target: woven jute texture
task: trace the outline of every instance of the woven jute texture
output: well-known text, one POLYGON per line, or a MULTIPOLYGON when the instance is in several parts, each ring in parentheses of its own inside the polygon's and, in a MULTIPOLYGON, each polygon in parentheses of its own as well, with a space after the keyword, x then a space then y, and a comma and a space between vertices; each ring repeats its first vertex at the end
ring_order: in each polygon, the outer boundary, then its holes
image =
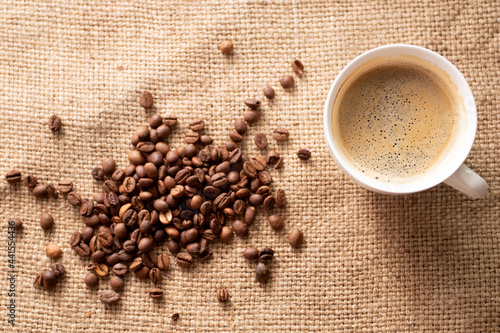
MULTIPOLYGON (((500 204, 499 179, 500 114, 499 106, 500 56, 500 7, 498 1, 269 1, 14 1, 0 2, 0 218, 0 268, 1 330, 7 332, 286 332, 418 332, 429 331, 472 332, 500 332, 500 204), (285 156, 282 170, 272 172, 275 188, 286 189, 289 205, 278 211, 287 220, 284 230, 276 233, 268 226, 267 215, 261 212, 248 237, 213 247, 214 258, 184 271, 174 263, 160 286, 166 297, 156 302, 147 295, 152 284, 127 275, 121 303, 107 307, 99 301, 98 293, 109 290, 108 279, 101 280, 98 291, 87 289, 83 282, 87 261, 79 259, 67 242, 72 232, 85 226, 77 211, 62 198, 36 200, 23 184, 8 185, 2 175, 12 168, 36 175, 40 181, 56 184, 61 177, 74 180, 76 190, 89 199, 102 185, 91 178, 90 170, 106 157, 114 157, 120 167, 126 167, 132 131, 153 113, 175 112, 181 122, 169 141, 172 147, 180 145, 191 118, 206 118, 206 130, 219 144, 225 141, 234 120, 246 111, 242 101, 250 96, 263 99, 262 118, 248 130, 244 146, 250 154, 261 153, 252 142, 256 132, 267 133, 271 147, 285 156), (485 198, 474 201, 443 184, 419 194, 394 197, 375 194, 356 185, 343 174, 329 156, 323 137, 322 115, 326 94, 336 75, 351 59, 369 49, 389 43, 406 43, 422 46, 440 53, 456 65, 470 83, 478 107, 478 130, 467 164, 485 178, 491 187, 485 198), (64 251, 61 261, 67 268, 67 277, 51 293, 33 288, 34 276, 53 262, 45 256, 45 244, 58 243, 64 251), (271 280, 265 286, 255 281, 254 264, 246 262, 241 254, 246 247, 271 245, 276 251, 271 280), (16 215, 24 221, 24 231, 17 234, 15 245, 15 297, 9 297, 7 219, 16 215), (306 71, 290 92, 278 86, 282 74, 293 74, 290 64, 296 57, 303 61, 306 71), (303 229, 306 243, 297 251, 287 244, 290 229, 303 229), (146 112, 139 106, 138 97, 142 90, 150 90, 156 100, 152 112, 146 112), (55 217, 55 229, 44 233, 38 223, 41 212, 49 212, 55 217), (278 125, 290 129, 290 140, 278 144, 270 135, 278 125), (53 112, 62 117, 63 125, 60 134, 50 132, 46 123, 53 112), (224 57, 218 49, 219 42, 231 38, 235 46, 233 54, 224 57), (215 294, 220 285, 229 288, 230 303, 218 304, 215 294), (8 325, 8 303, 15 299, 16 327, 8 325), (301 148, 310 148, 312 159, 301 163, 294 153, 301 148), (270 103, 261 93, 266 84, 276 88, 276 98, 270 103), (176 324, 170 320, 173 313, 181 314, 176 324)), ((162 246, 157 252, 169 252, 162 246)))

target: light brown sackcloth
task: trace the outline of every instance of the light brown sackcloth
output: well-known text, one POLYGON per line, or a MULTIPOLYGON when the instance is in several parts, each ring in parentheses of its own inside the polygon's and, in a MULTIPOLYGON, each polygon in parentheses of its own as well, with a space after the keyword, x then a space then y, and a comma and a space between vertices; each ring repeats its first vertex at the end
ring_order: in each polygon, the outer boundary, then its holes
MULTIPOLYGON (((224 332, 412 332, 435 331, 474 332, 499 331, 500 301, 499 277, 500 257, 499 151, 500 139, 499 83, 500 79, 500 7, 496 1, 369 1, 363 2, 333 1, 177 1, 5 1, 0 4, 0 176, 0 269, 1 329, 6 332, 199 332, 203 331, 224 332), (114 157, 120 167, 126 167, 132 131, 153 113, 176 112, 181 122, 169 142, 174 147, 180 144, 190 118, 206 118, 208 132, 219 144, 225 140, 234 120, 244 114, 243 100, 252 96, 263 100, 262 117, 245 135, 248 154, 265 154, 254 146, 253 137, 258 131, 267 134, 271 145, 285 157, 283 169, 272 172, 275 188, 286 189, 289 205, 277 212, 284 216, 287 226, 278 233, 269 228, 266 213, 261 212, 248 237, 213 247, 214 258, 184 271, 174 263, 160 286, 166 294, 159 302, 147 296, 152 284, 128 275, 120 304, 110 307, 99 302, 98 293, 109 290, 108 279, 101 280, 98 290, 90 290, 82 283, 88 261, 80 259, 67 243, 72 231, 84 227, 80 215, 63 198, 36 200, 23 185, 9 186, 2 176, 12 168, 36 175, 41 182, 57 183, 62 177, 74 180, 76 190, 88 199, 102 185, 91 178, 90 170, 108 156, 114 157), (467 164, 485 178, 491 187, 485 198, 475 201, 444 185, 418 194, 396 197, 375 194, 359 187, 342 174, 329 155, 323 138, 322 115, 325 96, 336 75, 353 58, 366 50, 389 43, 410 43, 439 52, 455 64, 469 82, 478 106, 478 131, 467 164), (16 328, 7 324, 7 218, 22 217, 25 227, 16 241, 16 328), (45 254, 45 245, 51 241, 62 246, 67 276, 52 293, 33 288, 34 275, 52 264, 45 254), (271 280, 263 286, 255 281, 254 264, 246 262, 241 254, 247 246, 272 246, 276 251, 271 280), (292 73, 290 63, 299 57, 307 70, 291 92, 279 87, 280 76, 292 73), (293 227, 305 232, 305 244, 300 250, 292 250, 286 238, 293 227), (155 98, 154 110, 146 113, 138 104, 140 91, 149 89, 155 98), (55 230, 43 233, 38 222, 41 212, 50 212, 55 218, 55 230), (278 144, 270 135, 277 126, 289 128, 291 140, 278 144), (55 112, 64 121, 60 134, 49 132, 47 118, 55 112), (226 285, 232 297, 226 305, 216 302, 216 288, 226 285), (223 56, 218 49, 220 41, 230 38, 235 44, 233 55, 223 56), (310 148, 312 159, 301 163, 294 153, 301 148, 310 148), (262 90, 268 84, 277 91, 272 103, 263 97, 262 90), (177 323, 170 322, 173 313, 181 314, 177 323)), ((168 252, 165 246, 157 252, 168 252)))

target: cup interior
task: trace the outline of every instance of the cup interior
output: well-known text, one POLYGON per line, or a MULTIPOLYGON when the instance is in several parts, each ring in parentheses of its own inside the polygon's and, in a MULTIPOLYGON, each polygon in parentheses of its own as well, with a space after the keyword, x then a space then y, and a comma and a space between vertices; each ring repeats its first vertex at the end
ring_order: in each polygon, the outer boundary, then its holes
POLYGON ((324 113, 324 129, 326 141, 331 155, 342 170, 360 185, 377 192, 391 194, 400 194, 418 192, 432 187, 442 182, 453 174, 460 166, 466 158, 473 144, 477 123, 477 114, 475 102, 469 86, 463 76, 453 64, 438 54, 422 47, 400 44, 384 46, 367 51, 350 62, 339 74, 332 85, 327 96, 324 113), (449 149, 441 159, 433 165, 430 171, 416 177, 412 177, 411 181, 390 183, 381 181, 362 173, 344 154, 334 136, 332 122, 334 118, 333 113, 334 104, 339 91, 346 79, 362 65, 376 58, 386 58, 397 57, 402 55, 419 58, 445 73, 456 87, 457 95, 462 101, 464 112, 462 117, 463 127, 459 135, 454 136, 449 149))

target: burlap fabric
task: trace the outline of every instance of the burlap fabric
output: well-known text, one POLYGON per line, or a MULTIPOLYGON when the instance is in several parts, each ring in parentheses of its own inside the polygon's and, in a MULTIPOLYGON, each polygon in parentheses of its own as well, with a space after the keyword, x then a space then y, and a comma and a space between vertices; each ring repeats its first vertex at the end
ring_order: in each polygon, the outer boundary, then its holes
POLYGON ((0 84, 1 88, 0 147, 0 175, 12 168, 36 175, 42 182, 56 183, 61 178, 73 179, 77 190, 86 198, 101 188, 91 177, 90 170, 109 155, 125 168, 132 129, 145 122, 153 112, 145 112, 138 104, 139 93, 147 88, 155 97, 154 113, 175 112, 181 123, 169 143, 178 146, 191 118, 207 118, 207 132, 219 143, 224 141, 234 119, 244 114, 243 100, 249 97, 263 98, 262 87, 272 85, 278 93, 273 103, 265 100, 261 120, 245 135, 249 153, 259 153, 251 140, 257 131, 267 133, 271 147, 280 151, 285 159, 283 170, 273 173, 276 187, 288 192, 289 206, 279 212, 286 218, 286 229, 277 233, 268 226, 266 214, 261 213, 246 239, 235 238, 229 245, 215 245, 213 260, 184 270, 173 264, 170 274, 160 285, 167 295, 159 302, 148 298, 151 283, 128 275, 122 301, 117 306, 104 306, 97 295, 109 288, 107 280, 101 281, 98 291, 87 289, 83 283, 87 261, 79 259, 67 243, 70 234, 84 225, 78 213, 62 199, 36 200, 23 185, 10 186, 0 179, 0 292, 2 305, 0 326, 4 332, 105 332, 202 332, 278 332, 283 331, 366 332, 439 331, 472 332, 499 331, 500 291, 498 274, 500 262, 498 147, 500 143, 499 81, 500 77, 500 7, 497 1, 371 1, 361 2, 189 1, 92 1, 3 1, 0 5, 0 84), (465 75, 477 100, 479 122, 476 140, 466 163, 486 179, 491 188, 485 199, 472 200, 444 185, 418 194, 396 197, 375 194, 359 187, 342 174, 329 156, 323 139, 322 114, 326 93, 338 72, 357 54, 387 43, 408 43, 426 47, 448 57, 465 75), (7 218, 21 216, 26 227, 16 240, 16 327, 7 324, 8 284, 7 277, 7 218), (47 242, 59 243, 65 251, 61 260, 68 270, 67 278, 52 292, 33 289, 34 275, 51 264, 44 251, 47 242), (270 245, 277 251, 270 282, 262 286, 254 280, 254 266, 240 256, 245 247, 270 245), (278 82, 282 74, 292 74, 290 62, 299 57, 307 70, 291 92, 283 91, 278 82), (305 245, 299 250, 291 250, 287 240, 288 232, 296 226, 305 232, 305 245), (37 223, 42 212, 49 212, 55 217, 56 228, 45 234, 37 223), (290 141, 278 144, 269 136, 276 126, 284 126, 291 131, 290 141), (64 120, 61 133, 53 135, 46 126, 49 115, 55 113, 64 120), (218 49, 219 42, 230 38, 236 46, 232 55, 223 57, 218 49), (229 288, 231 302, 221 306, 214 295, 219 286, 229 288), (301 163, 294 153, 301 147, 312 150, 312 160, 301 163), (178 323, 170 322, 173 313, 181 314, 178 323))

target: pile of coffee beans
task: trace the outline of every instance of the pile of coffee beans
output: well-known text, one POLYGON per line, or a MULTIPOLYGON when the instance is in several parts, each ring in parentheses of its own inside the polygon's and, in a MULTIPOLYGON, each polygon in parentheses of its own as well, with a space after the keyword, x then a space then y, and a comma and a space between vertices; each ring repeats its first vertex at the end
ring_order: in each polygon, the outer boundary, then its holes
POLYGON ((46 290, 54 290, 61 278, 63 278, 66 273, 65 269, 62 263, 56 262, 58 263, 53 264, 50 270, 45 270, 36 276, 34 283, 35 288, 42 288, 46 290))

